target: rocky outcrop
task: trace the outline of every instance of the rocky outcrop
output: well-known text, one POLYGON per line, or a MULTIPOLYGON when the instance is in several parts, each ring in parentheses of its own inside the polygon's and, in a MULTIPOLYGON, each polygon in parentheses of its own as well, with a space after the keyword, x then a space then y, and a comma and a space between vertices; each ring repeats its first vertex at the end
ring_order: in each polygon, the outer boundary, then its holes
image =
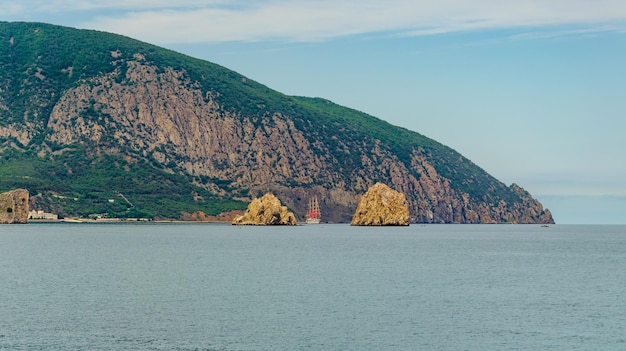
POLYGON ((544 209, 542 204, 537 200, 532 197, 530 193, 525 190, 521 187, 514 183, 509 188, 518 195, 522 199, 522 203, 516 203, 515 207, 521 214, 517 219, 518 223, 529 224, 533 223, 554 224, 554 221, 551 213, 548 209, 544 209))
POLYGON ((296 225, 296 219, 294 214, 288 211, 287 207, 282 205, 279 199, 271 193, 268 193, 260 198, 254 199, 249 205, 246 211, 243 215, 239 216, 233 220, 232 224, 237 225, 296 225))
POLYGON ((370 187, 359 203, 359 204, 352 220, 351 225, 364 226, 404 226, 409 225, 409 211, 405 195, 388 187, 387 185, 381 183, 377 183, 370 187))
POLYGON ((0 194, 0 224, 24 224, 28 222, 29 204, 29 192, 23 188, 11 191, 0 194))

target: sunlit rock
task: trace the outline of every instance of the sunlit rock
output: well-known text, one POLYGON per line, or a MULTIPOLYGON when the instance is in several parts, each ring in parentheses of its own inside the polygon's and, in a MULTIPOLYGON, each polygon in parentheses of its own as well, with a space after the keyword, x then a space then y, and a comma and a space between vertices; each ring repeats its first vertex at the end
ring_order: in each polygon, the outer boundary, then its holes
POLYGON ((24 224, 28 222, 29 208, 29 192, 23 188, 11 191, 0 194, 0 224, 24 224))
POLYGON ((361 199, 352 220, 351 225, 362 226, 405 226, 409 225, 409 211, 405 195, 388 187, 387 185, 381 183, 377 183, 369 188, 365 195, 361 199))
POLYGON ((249 205, 246 211, 243 215, 236 217, 231 223, 235 225, 296 225, 296 220, 295 215, 291 212, 289 212, 286 206, 282 206, 281 201, 269 192, 260 198, 254 199, 249 205))

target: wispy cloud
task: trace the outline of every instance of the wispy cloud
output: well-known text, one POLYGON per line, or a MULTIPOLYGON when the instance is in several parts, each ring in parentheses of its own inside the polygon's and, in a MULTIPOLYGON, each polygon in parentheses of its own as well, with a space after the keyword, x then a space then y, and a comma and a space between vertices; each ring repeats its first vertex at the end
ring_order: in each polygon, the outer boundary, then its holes
POLYGON ((524 40, 545 39, 569 37, 590 36, 594 36, 603 33, 609 32, 622 33, 626 33, 626 26, 622 27, 614 26, 599 26, 592 28, 562 30, 538 30, 516 34, 507 38, 511 40, 524 40))
POLYGON ((0 7, 7 8, 12 17, 25 13, 53 14, 57 16, 63 13, 86 19, 76 26, 119 33, 156 43, 278 40, 299 41, 317 41, 358 34, 387 32, 403 35, 429 35, 454 32, 509 28, 532 28, 569 25, 581 26, 593 31, 595 27, 612 28, 621 32, 626 26, 626 8, 622 0, 519 0, 513 1, 491 0, 389 0, 385 1, 373 0, 266 0, 256 1, 234 0, 180 0, 175 3, 169 0, 96 0, 76 1, 54 0, 27 0, 15 5, 13 1, 0 1, 0 7))
POLYGON ((182 10, 193 8, 200 8, 208 6, 224 6, 234 2, 233 0, 179 0, 174 4, 169 0, 154 0, 150 1, 142 0, 81 0, 77 1, 67 0, 22 0, 19 3, 13 0, 8 1, 2 0, 0 4, 3 8, 10 8, 31 12, 46 12, 50 13, 83 11, 100 10, 132 10, 139 11, 169 8, 176 8, 182 10))

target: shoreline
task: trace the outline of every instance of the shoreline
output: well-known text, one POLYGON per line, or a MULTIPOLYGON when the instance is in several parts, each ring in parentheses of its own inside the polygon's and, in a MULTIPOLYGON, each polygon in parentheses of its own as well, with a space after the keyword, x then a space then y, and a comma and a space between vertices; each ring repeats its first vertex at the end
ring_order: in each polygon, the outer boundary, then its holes
POLYGON ((38 219, 29 219, 27 224, 36 224, 59 223, 82 224, 96 224, 100 223, 105 224, 112 224, 135 223, 223 223, 230 224, 230 222, 222 221, 196 221, 174 220, 160 220, 138 219, 113 218, 109 219, 93 219, 73 218, 71 219, 60 219, 56 220, 38 219))

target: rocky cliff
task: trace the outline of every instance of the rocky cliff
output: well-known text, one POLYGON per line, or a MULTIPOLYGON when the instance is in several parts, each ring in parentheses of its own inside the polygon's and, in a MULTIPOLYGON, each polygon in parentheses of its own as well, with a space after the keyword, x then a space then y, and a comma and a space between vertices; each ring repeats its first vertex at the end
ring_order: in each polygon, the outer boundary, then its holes
POLYGON ((18 189, 0 194, 0 224, 24 224, 28 222, 29 208, 29 192, 24 189, 18 189))
POLYGON ((268 193, 261 197, 253 200, 249 205, 246 211, 243 215, 236 217, 231 223, 235 225, 295 225, 297 224, 295 216, 292 212, 289 212, 286 206, 283 206, 278 198, 272 194, 268 193))
POLYGON ((175 200, 189 213, 197 212, 193 207, 230 199, 243 203, 270 191, 303 218, 310 195, 319 197, 323 217, 330 222, 349 222, 357 205, 357 196, 377 182, 382 182, 405 194, 412 222, 437 223, 552 223, 552 215, 526 192, 515 185, 508 187, 455 151, 415 132, 393 126, 381 120, 322 99, 285 96, 227 69, 152 46, 110 34, 37 24, 0 23, 0 48, 5 59, 0 73, 0 132, 0 152, 12 153, 14 159, 40 165, 37 172, 24 169, 23 176, 36 186, 34 198, 40 208, 51 207, 62 213, 92 207, 90 201, 97 204, 98 211, 127 211, 117 193, 123 192, 146 209, 157 203, 168 204, 175 200), (178 190, 167 195, 167 189, 176 185, 178 190), (102 180, 96 185, 94 177, 102 180))
POLYGON ((376 183, 369 189, 361 199, 351 222, 352 225, 361 226, 409 226, 409 210, 405 196, 401 193, 396 191, 381 183, 376 183))

